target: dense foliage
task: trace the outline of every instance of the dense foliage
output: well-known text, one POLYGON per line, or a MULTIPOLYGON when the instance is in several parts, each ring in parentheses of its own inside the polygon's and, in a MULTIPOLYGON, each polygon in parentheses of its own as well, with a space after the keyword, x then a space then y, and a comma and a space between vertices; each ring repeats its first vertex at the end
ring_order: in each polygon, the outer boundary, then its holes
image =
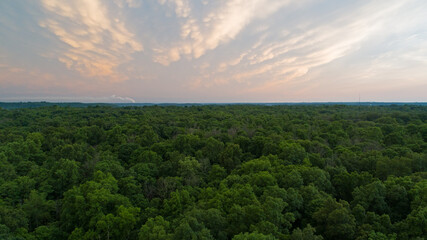
POLYGON ((0 110, 0 239, 236 239, 355 239, 359 240, 406 239, 423 239, 427 232, 427 106, 421 106, 299 106, 210 105, 186 107, 162 106, 138 107, 95 107, 79 108, 54 106, 31 109, 0 110))

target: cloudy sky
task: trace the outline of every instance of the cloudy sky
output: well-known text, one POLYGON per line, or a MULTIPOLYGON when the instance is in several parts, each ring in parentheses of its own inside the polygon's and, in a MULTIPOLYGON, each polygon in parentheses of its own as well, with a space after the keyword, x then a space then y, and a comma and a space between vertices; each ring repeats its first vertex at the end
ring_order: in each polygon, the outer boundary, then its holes
POLYGON ((423 0, 242 0, 108 0, 0 0, 0 101, 28 101, 139 102, 285 102, 358 101, 360 95, 361 101, 427 101, 427 1, 423 0))

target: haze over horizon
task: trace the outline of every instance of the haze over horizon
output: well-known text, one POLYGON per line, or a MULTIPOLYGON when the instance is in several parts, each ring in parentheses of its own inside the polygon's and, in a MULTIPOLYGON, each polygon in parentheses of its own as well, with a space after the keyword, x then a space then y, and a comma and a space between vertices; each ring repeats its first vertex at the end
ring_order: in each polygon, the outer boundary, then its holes
POLYGON ((26 0, 18 1, 6 0, 0 2, 0 101, 153 102, 218 102, 353 102, 360 101, 395 102, 427 102, 427 1, 418 0, 398 1, 373 1, 303 0, 299 1, 281 0, 220 0, 216 1, 164 0, 145 1, 141 0, 75 0, 71 1, 49 0, 34 1, 26 0))

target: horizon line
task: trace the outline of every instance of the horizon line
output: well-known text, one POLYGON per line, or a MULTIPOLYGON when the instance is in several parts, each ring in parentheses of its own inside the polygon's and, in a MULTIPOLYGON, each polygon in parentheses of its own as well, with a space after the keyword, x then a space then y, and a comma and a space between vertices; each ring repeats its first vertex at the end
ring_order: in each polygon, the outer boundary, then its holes
POLYGON ((4 101, 0 100, 0 103, 54 103, 65 104, 70 103, 93 104, 127 104, 131 105, 136 104, 293 104, 316 103, 320 103, 318 104, 327 103, 352 103, 356 104, 371 103, 427 103, 427 101, 286 101, 268 102, 270 101, 262 102, 232 102, 233 101, 227 102, 169 102, 95 102, 73 101, 4 101))

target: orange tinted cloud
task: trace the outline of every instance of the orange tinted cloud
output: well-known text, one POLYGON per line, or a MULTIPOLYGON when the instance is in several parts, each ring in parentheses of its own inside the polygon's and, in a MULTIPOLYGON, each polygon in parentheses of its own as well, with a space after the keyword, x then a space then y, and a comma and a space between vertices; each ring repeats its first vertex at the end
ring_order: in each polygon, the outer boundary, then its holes
POLYGON ((105 6, 103 1, 95 0, 86 1, 86 0, 65 1, 55 0, 42 0, 43 6, 48 12, 47 18, 40 22, 40 26, 48 29, 61 41, 66 44, 63 51, 58 54, 58 59, 62 62, 70 69, 80 72, 83 76, 102 79, 112 81, 120 81, 125 80, 129 77, 117 71, 118 66, 131 60, 132 54, 143 50, 143 46, 126 27, 124 22, 116 16, 105 6))

